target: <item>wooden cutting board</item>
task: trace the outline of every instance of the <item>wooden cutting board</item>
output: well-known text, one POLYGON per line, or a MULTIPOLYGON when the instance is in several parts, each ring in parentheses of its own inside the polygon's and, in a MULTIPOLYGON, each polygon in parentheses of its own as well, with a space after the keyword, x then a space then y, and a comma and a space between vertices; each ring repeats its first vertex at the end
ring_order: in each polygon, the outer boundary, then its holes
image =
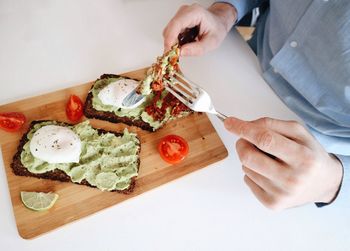
MULTIPOLYGON (((84 84, 0 106, 0 112, 6 112, 15 111, 24 113, 28 120, 21 132, 17 133, 10 133, 0 130, 0 140, 6 174, 18 231, 23 238, 29 239, 84 217, 133 197, 225 158, 229 154, 208 118, 206 114, 195 114, 169 123, 165 127, 154 133, 147 132, 135 127, 130 127, 123 124, 115 124, 98 120, 90 120, 93 127, 114 131, 121 131, 126 127, 138 134, 141 140, 141 163, 139 173, 133 193, 128 195, 111 192, 103 192, 98 189, 66 182, 61 182, 14 175, 10 166, 22 134, 26 132, 30 121, 40 119, 50 119, 69 122, 65 114, 65 105, 70 94, 77 94, 83 101, 93 83, 92 82, 84 84), (187 158, 179 164, 173 165, 168 164, 161 159, 157 151, 157 144, 160 138, 168 134, 177 134, 188 140, 190 152, 187 158), (54 192, 58 194, 59 198, 55 205, 48 211, 38 212, 27 209, 22 203, 20 197, 20 191, 54 192)), ((145 69, 122 74, 137 79, 142 79, 145 73, 145 69)))

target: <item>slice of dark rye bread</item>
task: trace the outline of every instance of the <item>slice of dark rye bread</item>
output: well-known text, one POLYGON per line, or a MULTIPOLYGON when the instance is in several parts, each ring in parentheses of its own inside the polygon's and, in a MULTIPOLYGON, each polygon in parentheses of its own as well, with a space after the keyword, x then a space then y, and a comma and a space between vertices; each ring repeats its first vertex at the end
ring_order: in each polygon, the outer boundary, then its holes
MULTIPOLYGON (((154 130, 152 126, 148 123, 144 121, 141 119, 134 119, 134 117, 121 117, 117 116, 114 112, 102 111, 97 110, 93 107, 92 103, 93 95, 91 91, 87 94, 86 100, 84 106, 84 114, 87 118, 91 118, 103 120, 108 121, 114 123, 122 123, 126 124, 130 126, 135 126, 148 131, 153 132, 154 130)), ((117 78, 122 77, 126 79, 132 79, 138 81, 140 81, 139 80, 123 76, 111 74, 103 74, 100 78, 95 81, 97 81, 102 79, 113 78, 117 78)), ((192 110, 188 109, 188 112, 193 112, 192 110)), ((94 87, 92 86, 90 90, 94 87)), ((160 128, 156 129, 159 130, 160 128)))
MULTIPOLYGON (((11 167, 15 175, 21 176, 34 177, 42 179, 46 179, 55 180, 63 182, 72 182, 70 178, 66 173, 61 170, 57 169, 43 173, 39 174, 32 173, 22 164, 21 159, 21 153, 25 144, 28 142, 27 135, 35 124, 48 121, 49 120, 35 120, 37 121, 32 121, 28 130, 22 137, 19 143, 16 154, 14 155, 13 160, 11 164, 11 167)), ((117 192, 121 193, 128 194, 132 192, 135 186, 135 181, 136 177, 132 177, 130 186, 126 189, 122 190, 113 190, 109 192, 117 192)), ((124 134, 110 131, 107 131, 103 129, 96 129, 99 135, 107 132, 112 133, 117 136, 121 136, 124 134)), ((90 185, 85 179, 78 183, 73 184, 84 185, 96 188, 97 187, 90 185)), ((58 122, 58 125, 65 126, 69 126, 70 124, 63 122, 58 122)), ((138 170, 140 165, 140 159, 138 159, 138 170)), ((139 150, 138 155, 141 149, 141 144, 139 144, 139 150)))

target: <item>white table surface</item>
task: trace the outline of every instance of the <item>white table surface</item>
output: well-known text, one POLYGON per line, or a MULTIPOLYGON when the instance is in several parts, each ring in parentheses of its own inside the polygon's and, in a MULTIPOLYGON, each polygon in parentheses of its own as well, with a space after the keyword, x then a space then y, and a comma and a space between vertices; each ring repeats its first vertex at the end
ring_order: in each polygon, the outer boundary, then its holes
MULTIPOLYGON (((237 138, 225 131, 221 122, 215 116, 210 118, 229 151, 229 157, 224 160, 120 204, 31 240, 24 240, 18 235, 2 160, 0 166, 0 250, 195 250, 345 250, 349 248, 350 212, 340 208, 317 209, 313 204, 280 212, 274 212, 264 208, 254 197, 242 180, 243 175, 234 147, 237 138)), ((9 0, 0 0, 0 104, 6 103, 96 79, 103 73, 121 73, 150 65, 162 51, 162 30, 181 4, 188 1, 136 0, 43 1, 9 0)), ((264 116, 286 119, 297 119, 275 95, 261 77, 258 62, 238 33, 231 32, 218 50, 199 58, 186 58, 181 61, 183 72, 191 79, 205 87, 211 95, 219 111, 246 119, 253 119, 264 116)), ((211 1, 200 1, 208 7, 211 1)))

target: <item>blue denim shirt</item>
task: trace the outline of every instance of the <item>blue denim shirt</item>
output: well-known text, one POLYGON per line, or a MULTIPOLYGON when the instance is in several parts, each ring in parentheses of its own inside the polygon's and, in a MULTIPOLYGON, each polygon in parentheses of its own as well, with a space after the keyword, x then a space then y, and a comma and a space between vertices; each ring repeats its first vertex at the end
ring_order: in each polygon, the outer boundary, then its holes
MULTIPOLYGON (((270 7, 260 18, 258 22, 255 37, 257 55, 259 59, 265 80, 286 105, 298 115, 305 123, 311 132, 329 153, 335 154, 343 164, 344 173, 341 187, 337 197, 331 205, 342 204, 350 206, 350 57, 350 0, 270 0, 270 7)), ((266 0, 230 0, 218 2, 226 2, 232 4, 237 10, 239 19, 266 0)))

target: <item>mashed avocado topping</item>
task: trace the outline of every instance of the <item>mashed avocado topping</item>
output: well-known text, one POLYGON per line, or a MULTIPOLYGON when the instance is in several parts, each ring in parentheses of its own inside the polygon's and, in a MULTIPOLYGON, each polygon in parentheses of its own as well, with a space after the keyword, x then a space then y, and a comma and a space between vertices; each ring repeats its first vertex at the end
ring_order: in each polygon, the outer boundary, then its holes
POLYGON ((141 115, 141 119, 144 121, 148 122, 150 125, 152 127, 156 129, 161 127, 163 125, 168 121, 172 119, 170 112, 170 109, 167 109, 165 115, 164 119, 160 121, 158 121, 154 120, 152 116, 150 116, 147 112, 143 112, 141 115))
MULTIPOLYGON (((98 96, 99 92, 105 87, 109 84, 114 82, 121 78, 109 78, 107 79, 101 79, 96 81, 91 91, 93 95, 92 104, 95 109, 101 111, 106 111, 115 113, 118 117, 123 117, 125 116, 134 120, 140 119, 150 124, 151 127, 155 130, 165 124, 168 120, 172 119, 171 113, 170 109, 167 109, 164 119, 160 120, 156 120, 145 111, 145 109, 151 102, 154 96, 153 92, 147 96, 145 101, 139 106, 135 108, 131 109, 127 109, 114 106, 110 105, 106 105, 102 103, 98 96)), ((157 101, 157 106, 160 107, 162 106, 162 99, 157 101)), ((162 98, 168 94, 167 90, 163 90, 162 94, 162 98)))
POLYGON ((123 107, 118 107, 119 98, 123 95, 118 90, 113 93, 120 93, 120 95, 115 95, 111 100, 118 100, 118 102, 102 102, 101 99, 104 100, 104 90, 109 89, 108 86, 112 89, 113 85, 109 86, 111 84, 121 79, 122 77, 116 78, 118 77, 97 80, 90 92, 92 93, 92 104, 93 108, 99 111, 112 112, 119 117, 126 117, 132 120, 141 120, 147 123, 155 130, 163 126, 167 122, 176 118, 185 116, 189 114, 189 109, 176 98, 166 90, 164 85, 165 81, 171 78, 177 72, 179 72, 179 60, 180 50, 178 45, 174 45, 171 49, 160 57, 157 58, 157 62, 148 69, 147 74, 138 87, 136 91, 146 97, 145 101, 142 104, 135 108, 130 109, 123 107))
POLYGON ((81 141, 82 151, 81 151, 79 163, 63 163, 51 164, 33 156, 30 150, 30 141, 36 131, 47 125, 58 125, 60 124, 52 120, 35 124, 27 135, 28 141, 24 146, 21 155, 21 163, 31 172, 37 174, 46 172, 57 169, 61 170, 70 176, 72 182, 79 183, 84 179, 92 185, 102 190, 112 191, 113 190, 122 190, 127 189, 130 185, 132 178, 138 175, 138 167, 140 142, 134 133, 130 133, 125 128, 123 136, 117 136, 112 133, 103 133, 99 135, 97 130, 91 127, 88 121, 83 122, 72 126, 68 126, 73 132, 77 134, 81 141))
POLYGON ((106 111, 115 113, 117 116, 122 117, 132 117, 136 119, 140 118, 141 113, 143 112, 146 105, 146 102, 137 107, 132 109, 128 109, 117 107, 116 106, 103 104, 98 95, 101 90, 108 85, 122 78, 122 77, 118 78, 114 78, 102 79, 96 81, 91 91, 93 96, 92 103, 93 107, 97 110, 102 111, 106 111))
POLYGON ((163 89, 163 83, 165 79, 169 79, 171 77, 177 72, 179 71, 179 66, 178 66, 180 51, 179 47, 176 43, 170 50, 166 52, 160 57, 158 57, 156 63, 152 65, 152 67, 148 69, 147 74, 145 78, 141 83, 138 88, 139 93, 145 96, 149 95, 152 91, 152 89, 157 88, 158 90, 163 89), (156 85, 153 88, 152 85, 156 85))

